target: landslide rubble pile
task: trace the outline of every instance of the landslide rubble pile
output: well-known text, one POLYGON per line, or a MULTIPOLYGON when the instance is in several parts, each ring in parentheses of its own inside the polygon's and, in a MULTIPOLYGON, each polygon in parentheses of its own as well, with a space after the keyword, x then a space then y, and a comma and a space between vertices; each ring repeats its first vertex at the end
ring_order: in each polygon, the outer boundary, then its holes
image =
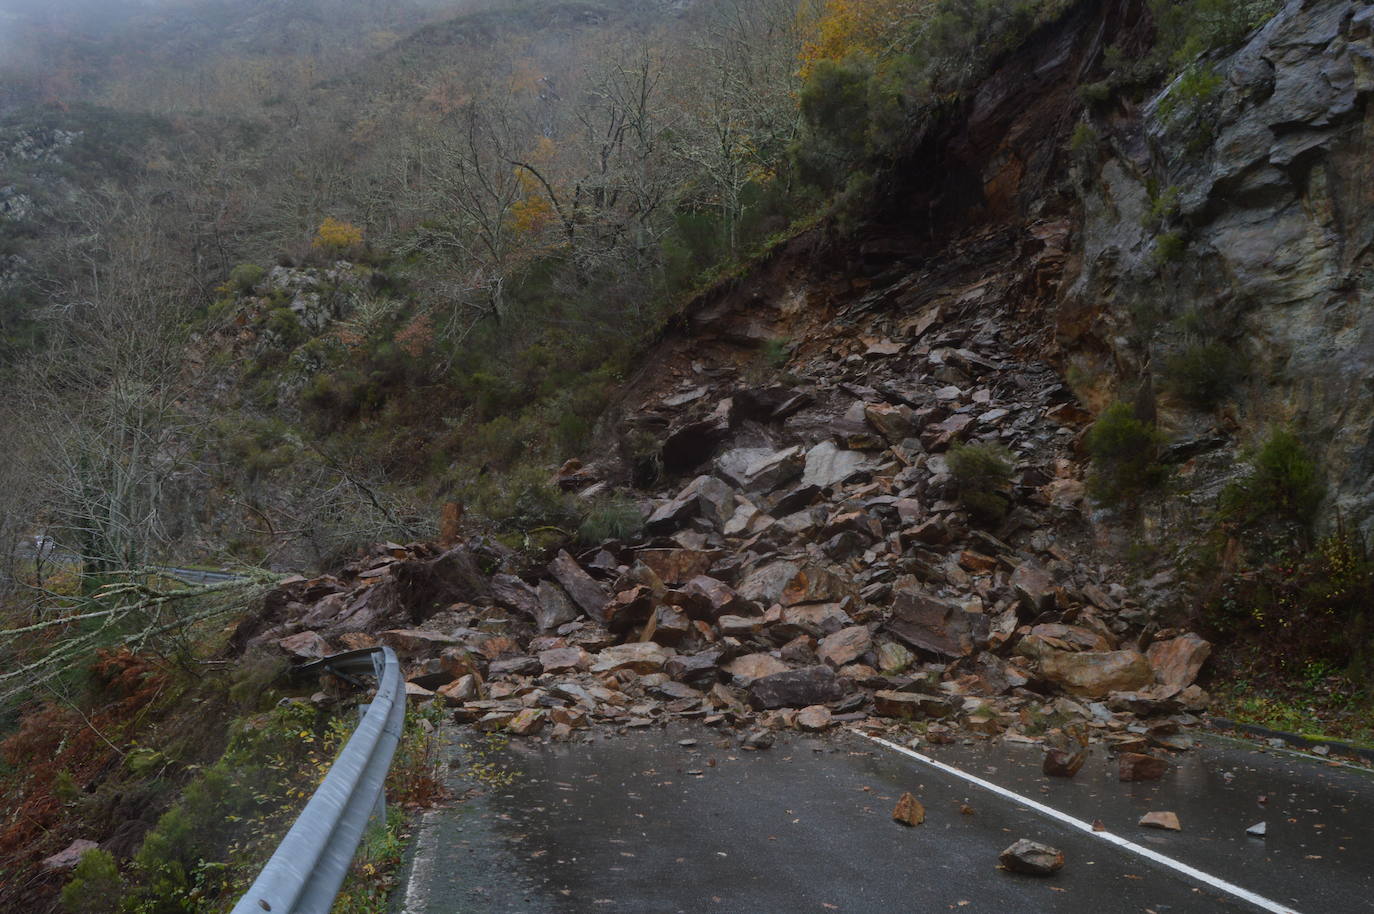
MULTIPOLYGON (((814 355, 793 359, 788 385, 749 386, 734 369, 696 366, 631 418, 662 440, 661 461, 681 482, 646 506, 645 540, 607 543, 577 555, 562 550, 536 572, 517 575, 518 556, 481 536, 445 546, 386 544, 332 576, 284 581, 236 635, 238 649, 280 650, 299 661, 382 642, 401 655, 413 699, 445 702, 459 720, 480 728, 569 740, 585 727, 651 727, 677 716, 736 731, 746 746, 764 747, 773 728, 822 731, 843 723, 879 729, 918 720, 931 741, 964 733, 1053 742, 1102 740, 1124 755, 1189 748, 1185 729, 1208 701, 1194 681, 1211 648, 1196 634, 1164 628, 1082 545, 1092 534, 1074 447, 1086 418, 1050 367, 1010 355, 1021 342, 997 322, 945 303, 903 319, 874 317, 814 355), (991 494, 1007 506, 994 530, 978 526, 963 507, 948 451, 958 443, 979 441, 1004 446, 1016 463, 1010 482, 991 494)), ((612 487, 596 466, 570 462, 557 476, 564 489, 591 496, 612 487)))

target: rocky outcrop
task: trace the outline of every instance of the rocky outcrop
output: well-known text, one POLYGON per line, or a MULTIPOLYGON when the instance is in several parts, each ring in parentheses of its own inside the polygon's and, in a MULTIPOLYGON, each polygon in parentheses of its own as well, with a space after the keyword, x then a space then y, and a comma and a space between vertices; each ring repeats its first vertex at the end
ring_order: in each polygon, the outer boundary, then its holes
POLYGON ((1374 403, 1366 386, 1374 367, 1374 330, 1368 274, 1374 261, 1374 213, 1369 194, 1374 145, 1374 15, 1368 5, 1350 0, 1293 1, 1230 56, 1204 63, 1217 77, 1216 89, 1201 96, 1180 81, 1166 87, 1133 117, 1093 121, 1101 133, 1100 160, 1091 164, 1076 252, 1079 267, 1056 306, 1059 341, 1082 374, 1109 381, 1119 375, 1153 377, 1155 392, 1168 387, 1164 363, 1201 334, 1238 351, 1247 379, 1230 394, 1235 405, 1220 422, 1170 397, 1166 391, 1157 404, 1161 422, 1173 435, 1222 453, 1202 465, 1191 483, 1206 493, 1231 471, 1229 456, 1277 422, 1293 424, 1319 453, 1329 489, 1326 513, 1358 528, 1368 538, 1374 531, 1374 403))

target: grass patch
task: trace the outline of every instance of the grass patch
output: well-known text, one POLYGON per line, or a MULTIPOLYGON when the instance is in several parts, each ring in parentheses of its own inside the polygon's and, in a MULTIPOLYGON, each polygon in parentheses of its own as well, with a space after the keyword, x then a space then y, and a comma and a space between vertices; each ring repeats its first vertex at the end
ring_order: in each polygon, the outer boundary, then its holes
POLYGON ((645 517, 638 504, 632 499, 621 497, 603 498, 594 503, 578 527, 578 540, 585 545, 597 545, 607 540, 633 540, 643 531, 645 517))
POLYGON ((1257 646, 1239 654, 1230 661, 1237 668, 1238 676, 1213 687, 1212 713, 1238 722, 1267 727, 1313 739, 1331 739, 1374 748, 1374 699, 1366 688, 1322 661, 1311 661, 1297 666, 1287 674, 1273 672, 1256 676, 1239 672, 1254 667, 1253 663, 1265 649, 1257 646))

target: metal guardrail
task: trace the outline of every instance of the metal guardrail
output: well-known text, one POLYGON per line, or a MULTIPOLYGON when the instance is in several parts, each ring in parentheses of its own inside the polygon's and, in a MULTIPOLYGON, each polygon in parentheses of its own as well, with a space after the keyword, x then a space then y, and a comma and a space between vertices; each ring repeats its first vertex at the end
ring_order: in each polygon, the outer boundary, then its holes
POLYGON ((390 647, 381 647, 334 655, 299 668, 299 673, 323 667, 343 673, 375 673, 378 683, 376 696, 319 787, 253 884, 233 909, 233 914, 328 914, 370 818, 381 803, 385 778, 402 733, 406 699, 399 661, 390 647))

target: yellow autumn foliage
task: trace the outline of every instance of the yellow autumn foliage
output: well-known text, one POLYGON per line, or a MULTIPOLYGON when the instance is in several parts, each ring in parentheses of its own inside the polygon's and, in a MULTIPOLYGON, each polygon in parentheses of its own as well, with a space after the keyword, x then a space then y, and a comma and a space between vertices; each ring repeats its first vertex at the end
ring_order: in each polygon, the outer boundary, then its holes
POLYGON ((814 36, 804 43, 798 58, 800 78, 806 79, 817 64, 823 61, 840 61, 854 52, 878 56, 889 46, 891 39, 929 0, 825 0, 818 10, 806 14, 812 21, 802 24, 814 36))
POLYGON ((320 225, 313 241, 313 247, 337 251, 360 244, 363 239, 362 230, 350 223, 328 216, 320 225))
POLYGON ((540 231, 552 221, 556 215, 552 205, 543 192, 542 187, 534 176, 522 168, 516 168, 515 173, 523 194, 522 198, 514 203, 511 208, 511 226, 518 234, 525 235, 534 234, 540 231))

